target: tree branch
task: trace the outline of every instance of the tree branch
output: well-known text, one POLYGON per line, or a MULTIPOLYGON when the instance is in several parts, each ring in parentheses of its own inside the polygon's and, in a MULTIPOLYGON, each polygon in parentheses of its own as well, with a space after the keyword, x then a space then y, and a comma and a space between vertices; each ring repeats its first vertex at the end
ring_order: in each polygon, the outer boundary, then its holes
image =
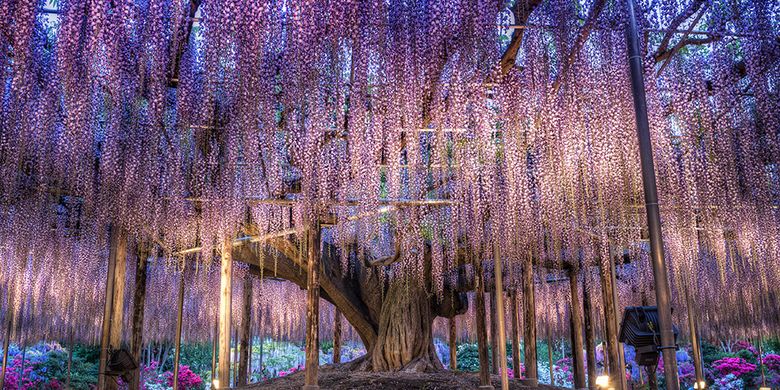
POLYGON ((585 43, 594 27, 599 16, 606 4, 606 0, 596 0, 590 11, 586 21, 573 44, 563 65, 561 72, 553 83, 552 92, 552 96, 555 96, 558 92, 570 68, 573 64, 582 47, 585 43))

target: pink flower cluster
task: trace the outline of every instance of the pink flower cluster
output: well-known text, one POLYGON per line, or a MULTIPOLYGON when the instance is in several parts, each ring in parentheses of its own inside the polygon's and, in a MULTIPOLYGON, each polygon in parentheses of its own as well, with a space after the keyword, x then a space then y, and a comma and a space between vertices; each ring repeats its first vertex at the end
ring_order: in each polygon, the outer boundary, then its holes
MULTIPOLYGON (((179 369, 179 373, 178 382, 179 388, 187 390, 197 388, 202 385, 203 381, 200 377, 192 371, 189 366, 185 365, 181 365, 179 369)), ((165 374, 167 381, 168 386, 173 386, 173 373, 168 370, 165 374)))
POLYGON ((280 371, 278 374, 279 377, 282 377, 293 374, 298 371, 300 371, 302 370, 302 366, 298 365, 300 366, 290 368, 289 370, 285 371, 280 371))
MULTIPOLYGON (((20 379, 20 373, 22 362, 21 355, 17 355, 12 361, 7 369, 5 379, 4 390, 17 390, 38 389, 41 384, 40 380, 34 380, 30 378, 33 371, 33 367, 31 361, 25 359, 23 377, 20 379)), ((51 388, 58 389, 61 387, 58 382, 51 388)))
POLYGON ((765 355, 763 359, 763 363, 768 370, 773 371, 780 372, 780 355, 776 354, 770 354, 765 355))
POLYGON ((745 359, 737 357, 727 357, 713 362, 713 367, 722 375, 733 374, 738 377, 744 374, 750 373, 756 370, 757 366, 746 361, 745 359))

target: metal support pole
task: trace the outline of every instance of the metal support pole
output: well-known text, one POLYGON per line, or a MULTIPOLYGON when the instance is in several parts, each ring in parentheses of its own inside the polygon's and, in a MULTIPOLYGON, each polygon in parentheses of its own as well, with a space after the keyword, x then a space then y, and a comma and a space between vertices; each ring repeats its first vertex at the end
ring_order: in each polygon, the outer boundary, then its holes
POLYGON ((675 351, 676 347, 672 325, 671 310, 671 296, 664 255, 660 216, 649 126, 644 85, 642 59, 640 51, 634 0, 627 0, 628 22, 626 29, 628 52, 639 144, 644 194, 650 241, 650 256, 652 261, 659 321, 660 335, 666 379, 667 390, 679 390, 678 370, 675 351))
POLYGON ((183 318, 184 287, 185 281, 185 275, 184 268, 181 269, 180 281, 178 295, 178 300, 177 304, 178 306, 175 342, 173 382, 173 390, 178 390, 178 384, 180 360, 181 338, 183 318))
POLYGON ((495 292, 493 303, 496 309, 497 325, 494 329, 497 331, 494 344, 497 351, 497 356, 499 361, 501 385, 502 390, 509 390, 506 350, 506 344, 505 321, 503 297, 503 286, 502 263, 498 241, 494 236, 494 264, 495 284, 494 288, 495 292))
POLYGON ((571 300, 571 320, 572 342, 572 351, 574 366, 574 372, 573 376, 575 389, 586 389, 585 368, 583 350, 583 326, 580 313, 580 299, 578 277, 578 270, 573 269, 569 271, 569 276, 571 300))

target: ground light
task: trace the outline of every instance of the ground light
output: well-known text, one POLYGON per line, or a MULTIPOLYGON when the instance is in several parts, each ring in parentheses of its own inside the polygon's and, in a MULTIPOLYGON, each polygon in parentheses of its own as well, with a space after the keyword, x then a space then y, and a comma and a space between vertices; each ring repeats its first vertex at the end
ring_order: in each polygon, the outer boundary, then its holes
POLYGON ((703 381, 697 381, 699 382, 695 383, 693 388, 698 390, 705 389, 706 387, 706 382, 702 380, 703 381))
POLYGON ((607 389, 609 385, 609 376, 605 375, 601 375, 596 378, 596 385, 598 388, 607 389))
POLYGON ((212 388, 217 389, 219 388, 219 381, 218 379, 214 379, 212 382, 212 388))

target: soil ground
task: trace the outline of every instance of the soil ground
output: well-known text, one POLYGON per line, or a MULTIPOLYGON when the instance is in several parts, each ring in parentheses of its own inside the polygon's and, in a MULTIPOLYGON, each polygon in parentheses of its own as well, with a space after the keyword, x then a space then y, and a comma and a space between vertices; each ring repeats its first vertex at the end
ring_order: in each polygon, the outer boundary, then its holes
MULTIPOLYGON (((434 373, 419 373, 387 372, 383 373, 363 372, 353 372, 322 367, 319 374, 319 385, 322 390, 351 390, 355 389, 386 390, 408 389, 431 390, 445 390, 478 389, 479 385, 478 373, 468 373, 445 371, 434 373)), ((289 376, 278 378, 245 387, 243 389, 268 389, 299 390, 303 384, 304 378, 304 372, 298 372, 289 376)), ((510 389, 531 389, 512 379, 510 383, 510 389)), ((540 385, 535 389, 544 390, 555 390, 563 388, 546 385, 540 385)), ((499 376, 493 376, 492 381, 495 388, 500 389, 500 380, 499 376)))

